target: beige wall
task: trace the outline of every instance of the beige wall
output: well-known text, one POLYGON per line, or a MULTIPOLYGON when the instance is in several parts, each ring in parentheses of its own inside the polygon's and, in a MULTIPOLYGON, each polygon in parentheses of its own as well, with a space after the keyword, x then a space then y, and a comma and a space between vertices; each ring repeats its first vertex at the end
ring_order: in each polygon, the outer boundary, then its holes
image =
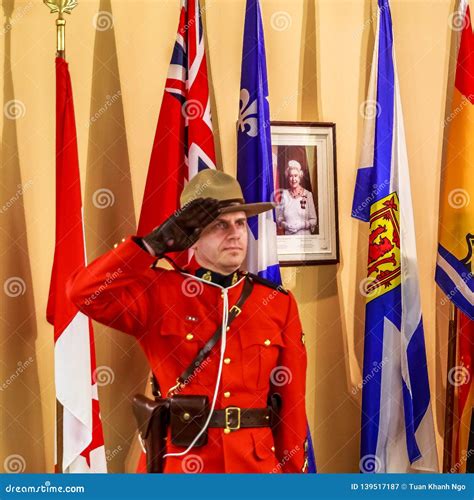
MULTIPOLYGON (((364 302, 358 286, 365 273, 367 234, 365 226, 349 217, 362 132, 361 102, 365 99, 374 38, 375 0, 261 0, 266 40, 272 120, 329 121, 336 122, 341 264, 283 271, 285 284, 296 293, 306 334, 309 358, 307 407, 320 472, 357 472, 361 393, 354 389, 361 380, 363 341, 364 302)), ((53 471, 55 406, 52 328, 46 323, 45 314, 54 246, 55 195, 54 144, 55 77, 54 68, 55 22, 40 1, 3 1, 4 17, 13 10, 12 27, 3 31, 0 43, 5 52, 2 105, 13 99, 19 100, 20 116, 13 121, 3 114, 0 183, 0 206, 12 198, 11 206, 0 214, 0 382, 8 380, 8 387, 1 390, 0 464, 13 455, 21 455, 27 472, 53 471), (3 291, 5 281, 16 276, 24 281, 23 295, 9 297, 3 291)), ((153 137, 177 25, 179 0, 113 1, 83 0, 67 20, 67 53, 74 91, 89 259, 105 252, 118 239, 133 232, 139 212, 153 137), (107 209, 97 209, 92 202, 93 193, 104 187, 114 192, 115 203, 107 209), (113 9, 114 28, 102 31, 93 28, 94 14, 113 9), (90 119, 105 103, 108 96, 121 96, 100 119, 91 124, 90 119)), ((452 34, 447 21, 455 0, 392 0, 392 11, 410 166, 427 348, 438 448, 441 452, 444 415, 446 308, 441 308, 433 280, 437 240, 438 197, 446 95, 452 34)), ((208 60, 213 87, 214 122, 218 129, 218 158, 225 171, 235 174, 236 142, 244 0, 201 0, 207 28, 208 60)), ((99 389, 111 472, 130 470, 134 429, 129 397, 143 388, 146 372, 143 355, 128 336, 96 325, 97 365, 113 368, 114 382, 99 389)))

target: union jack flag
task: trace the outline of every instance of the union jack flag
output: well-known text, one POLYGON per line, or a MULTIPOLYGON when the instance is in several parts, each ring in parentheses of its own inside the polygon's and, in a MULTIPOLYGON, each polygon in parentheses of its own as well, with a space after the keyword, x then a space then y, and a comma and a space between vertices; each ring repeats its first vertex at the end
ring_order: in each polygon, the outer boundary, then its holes
POLYGON ((141 236, 148 234, 153 228, 160 224, 174 211, 179 207, 179 196, 186 182, 203 168, 215 168, 215 152, 211 118, 205 47, 199 0, 182 0, 177 36, 172 55, 152 151, 137 234, 141 236))

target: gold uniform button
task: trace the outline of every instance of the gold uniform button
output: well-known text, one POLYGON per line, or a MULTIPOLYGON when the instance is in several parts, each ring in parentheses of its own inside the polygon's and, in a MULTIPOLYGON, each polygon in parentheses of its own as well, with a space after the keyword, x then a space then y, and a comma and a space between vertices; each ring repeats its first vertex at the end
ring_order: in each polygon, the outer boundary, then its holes
POLYGON ((224 428, 224 433, 226 434, 228 434, 232 431, 230 429, 226 428, 224 428))
POLYGON ((186 339, 188 340, 192 340, 194 337, 195 336, 191 333, 189 333, 186 335, 186 339))
POLYGON ((125 242, 126 240, 126 238, 122 238, 122 240, 120 241, 125 242))
POLYGON ((118 243, 115 243, 114 246, 114 248, 117 248, 118 247, 118 243))
POLYGON ((228 365, 229 363, 230 365, 231 359, 232 358, 225 358, 224 361, 224 363, 228 365))
POLYGON ((264 342, 265 346, 269 346, 271 343, 270 339, 266 339, 264 342))
POLYGON ((274 452, 275 452, 275 447, 273 446, 271 446, 271 451, 274 452))
POLYGON ((229 391, 225 391, 227 392, 224 392, 224 396, 225 398, 229 398, 231 394, 229 391))
POLYGON ((226 329, 226 331, 229 331, 230 330, 230 326, 227 326, 226 329))
POLYGON ((191 417, 192 416, 188 413, 186 411, 183 415, 183 419, 186 421, 188 421, 191 417))

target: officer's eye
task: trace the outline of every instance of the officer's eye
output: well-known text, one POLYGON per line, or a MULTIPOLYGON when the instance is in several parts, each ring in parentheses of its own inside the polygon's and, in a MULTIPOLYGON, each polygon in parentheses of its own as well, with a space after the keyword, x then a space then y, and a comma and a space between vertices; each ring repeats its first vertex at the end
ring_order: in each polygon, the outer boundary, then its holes
POLYGON ((218 221, 215 227, 219 229, 225 229, 227 227, 227 223, 223 221, 219 221, 219 223, 218 221))

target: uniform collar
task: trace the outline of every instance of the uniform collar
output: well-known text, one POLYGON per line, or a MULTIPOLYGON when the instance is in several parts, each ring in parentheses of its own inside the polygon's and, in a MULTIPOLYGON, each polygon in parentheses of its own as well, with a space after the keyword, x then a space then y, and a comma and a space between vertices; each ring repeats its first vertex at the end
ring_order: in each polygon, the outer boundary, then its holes
POLYGON ((205 281, 211 282, 225 288, 229 287, 233 285, 243 276, 242 272, 238 270, 228 275, 224 275, 214 271, 205 268, 200 266, 197 262, 194 255, 188 265, 184 268, 185 272, 186 272, 204 280, 205 281))

